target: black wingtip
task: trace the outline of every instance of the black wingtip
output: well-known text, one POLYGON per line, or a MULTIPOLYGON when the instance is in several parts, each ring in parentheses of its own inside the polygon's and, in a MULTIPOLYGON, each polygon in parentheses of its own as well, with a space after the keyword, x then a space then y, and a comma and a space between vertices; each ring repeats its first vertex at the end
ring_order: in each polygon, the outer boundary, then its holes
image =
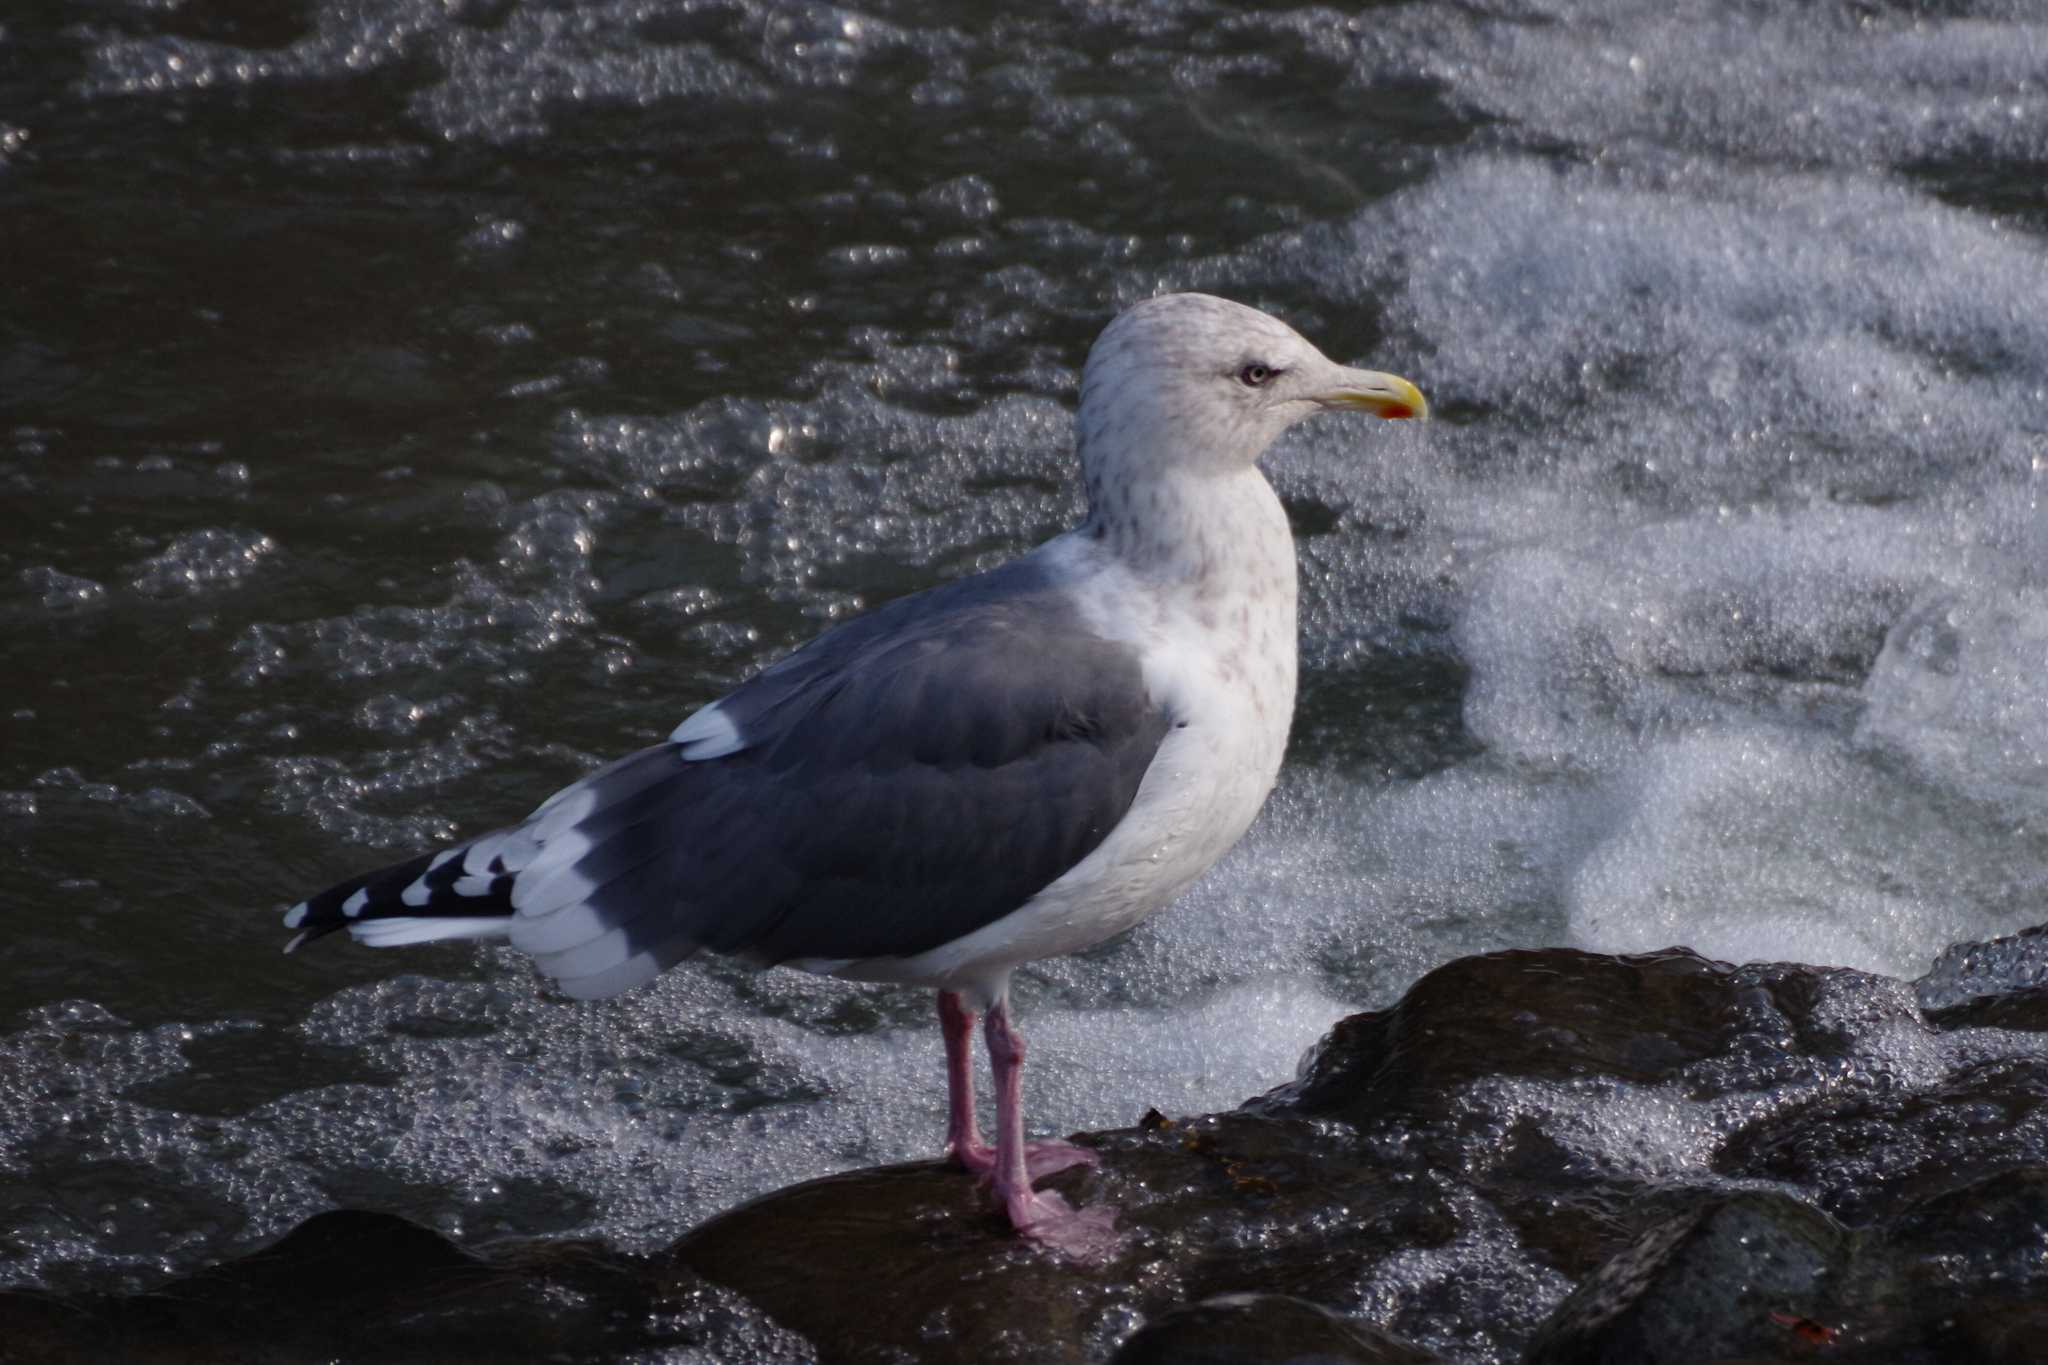
MULTIPOLYGON (((295 952, 304 945, 322 938, 346 927, 344 922, 329 922, 314 925, 301 929, 285 946, 282 952, 288 955, 295 952)), ((298 927, 295 923, 286 927, 298 927)))

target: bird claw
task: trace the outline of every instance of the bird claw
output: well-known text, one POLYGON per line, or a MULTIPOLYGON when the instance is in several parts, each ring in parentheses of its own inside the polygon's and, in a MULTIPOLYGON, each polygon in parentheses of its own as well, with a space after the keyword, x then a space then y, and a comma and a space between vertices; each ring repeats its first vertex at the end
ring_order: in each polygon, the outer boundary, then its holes
MULTIPOLYGON (((1093 1150, 1062 1141, 1049 1140, 1026 1143, 1025 1162, 1028 1176, 1034 1181, 1066 1169, 1099 1165, 1100 1157, 1093 1150)), ((954 1149, 950 1152, 953 1160, 969 1172, 987 1181, 993 1178, 995 1167, 994 1149, 988 1145, 954 1149)))
MULTIPOLYGON (((1027 1182, 1022 1190, 1003 1190, 997 1178, 995 1148, 978 1143, 968 1146, 955 1145, 949 1152, 951 1159, 994 1189, 1016 1233, 1027 1240, 1075 1260, 1098 1262, 1107 1259, 1121 1244, 1114 1210, 1107 1207, 1074 1208, 1059 1193, 1034 1191, 1027 1182)), ((1029 1183, 1062 1170, 1100 1165, 1100 1157, 1094 1150, 1063 1141, 1049 1140, 1025 1144, 1025 1164, 1029 1183)))
POLYGON ((1099 1263, 1110 1258, 1122 1244, 1114 1208, 1099 1205, 1076 1209, 1056 1193, 1032 1192, 1022 1199, 1012 1202, 1008 1212, 1015 1230, 1025 1239, 1074 1260, 1099 1263))
POLYGON ((1093 1167, 1099 1164, 1100 1158, 1094 1150, 1062 1141, 1048 1140, 1028 1143, 1025 1150, 1027 1172, 1034 1181, 1044 1176, 1075 1167, 1093 1167))

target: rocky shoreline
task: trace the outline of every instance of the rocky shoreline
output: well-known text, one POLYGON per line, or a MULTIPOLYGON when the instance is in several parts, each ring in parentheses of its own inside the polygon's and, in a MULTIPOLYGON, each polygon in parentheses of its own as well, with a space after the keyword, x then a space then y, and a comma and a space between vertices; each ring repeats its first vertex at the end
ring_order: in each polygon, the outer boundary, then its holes
POLYGON ((1938 989, 1836 968, 1712 962, 1682 950, 1623 957, 1550 949, 1461 958, 1423 977, 1395 1007, 1341 1020, 1290 1083, 1235 1110, 1086 1136, 1102 1164, 1051 1178, 1074 1201, 1117 1205, 1124 1241, 1104 1264, 1076 1264, 1018 1244, 961 1174, 935 1162, 856 1171, 778 1191, 706 1222, 657 1257, 628 1256, 588 1242, 520 1242, 472 1252, 392 1215, 347 1210, 314 1217, 268 1248, 132 1298, 0 1293, 0 1360, 19 1361, 583 1360, 1104 1362, 1463 1362, 1923 1361, 1951 1365, 2048 1359, 2048 987, 1967 984, 1969 961, 2039 950, 2025 935, 1956 959, 1938 989))

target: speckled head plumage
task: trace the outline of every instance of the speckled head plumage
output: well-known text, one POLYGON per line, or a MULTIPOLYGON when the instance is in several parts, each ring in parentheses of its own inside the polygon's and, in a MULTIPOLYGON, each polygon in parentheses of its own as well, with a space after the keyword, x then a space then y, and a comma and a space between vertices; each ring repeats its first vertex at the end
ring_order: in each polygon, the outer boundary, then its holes
POLYGON ((1171 471, 1228 472, 1254 463, 1286 428, 1318 411, 1349 407, 1395 418, 1425 416, 1426 403, 1412 384, 1395 376, 1337 365, 1285 323, 1260 311, 1213 295, 1186 293, 1161 296, 1135 305, 1113 320, 1092 347, 1083 372, 1076 442, 1091 483, 1104 478, 1134 479, 1171 471))

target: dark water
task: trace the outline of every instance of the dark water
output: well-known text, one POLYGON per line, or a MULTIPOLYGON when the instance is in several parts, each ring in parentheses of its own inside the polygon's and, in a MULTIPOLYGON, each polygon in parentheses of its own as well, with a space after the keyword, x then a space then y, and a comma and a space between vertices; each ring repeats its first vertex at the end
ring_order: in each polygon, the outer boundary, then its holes
POLYGON ((1455 954, 1534 942, 1832 961, 1914 976, 1947 944, 2048 919, 2048 594, 2039 493, 2048 454, 2048 24, 2030 3, 1668 7, 1624 0, 1312 10, 1200 4, 965 7, 398 0, 319 4, 17 4, 0 21, 0 646, 10 687, 0 768, 0 1281, 147 1285, 339 1201, 412 1213, 467 1236, 573 1229, 641 1245, 788 1179, 933 1148, 937 1046, 915 996, 694 964, 632 1001, 578 1008, 543 999, 515 957, 460 948, 280 956, 279 907, 367 862, 511 818, 600 758, 643 742, 840 615, 1016 553, 1069 519, 1068 412, 1084 347, 1118 307, 1166 288, 1207 288, 1276 310, 1338 357, 1410 374, 1440 412, 1426 432, 1335 422, 1294 437, 1269 461, 1303 545, 1304 702, 1283 787, 1255 835, 1171 916, 1019 983, 1037 1051, 1031 1109, 1048 1129, 1128 1123, 1147 1107, 1217 1108, 1279 1081, 1326 1024, 1455 954))

